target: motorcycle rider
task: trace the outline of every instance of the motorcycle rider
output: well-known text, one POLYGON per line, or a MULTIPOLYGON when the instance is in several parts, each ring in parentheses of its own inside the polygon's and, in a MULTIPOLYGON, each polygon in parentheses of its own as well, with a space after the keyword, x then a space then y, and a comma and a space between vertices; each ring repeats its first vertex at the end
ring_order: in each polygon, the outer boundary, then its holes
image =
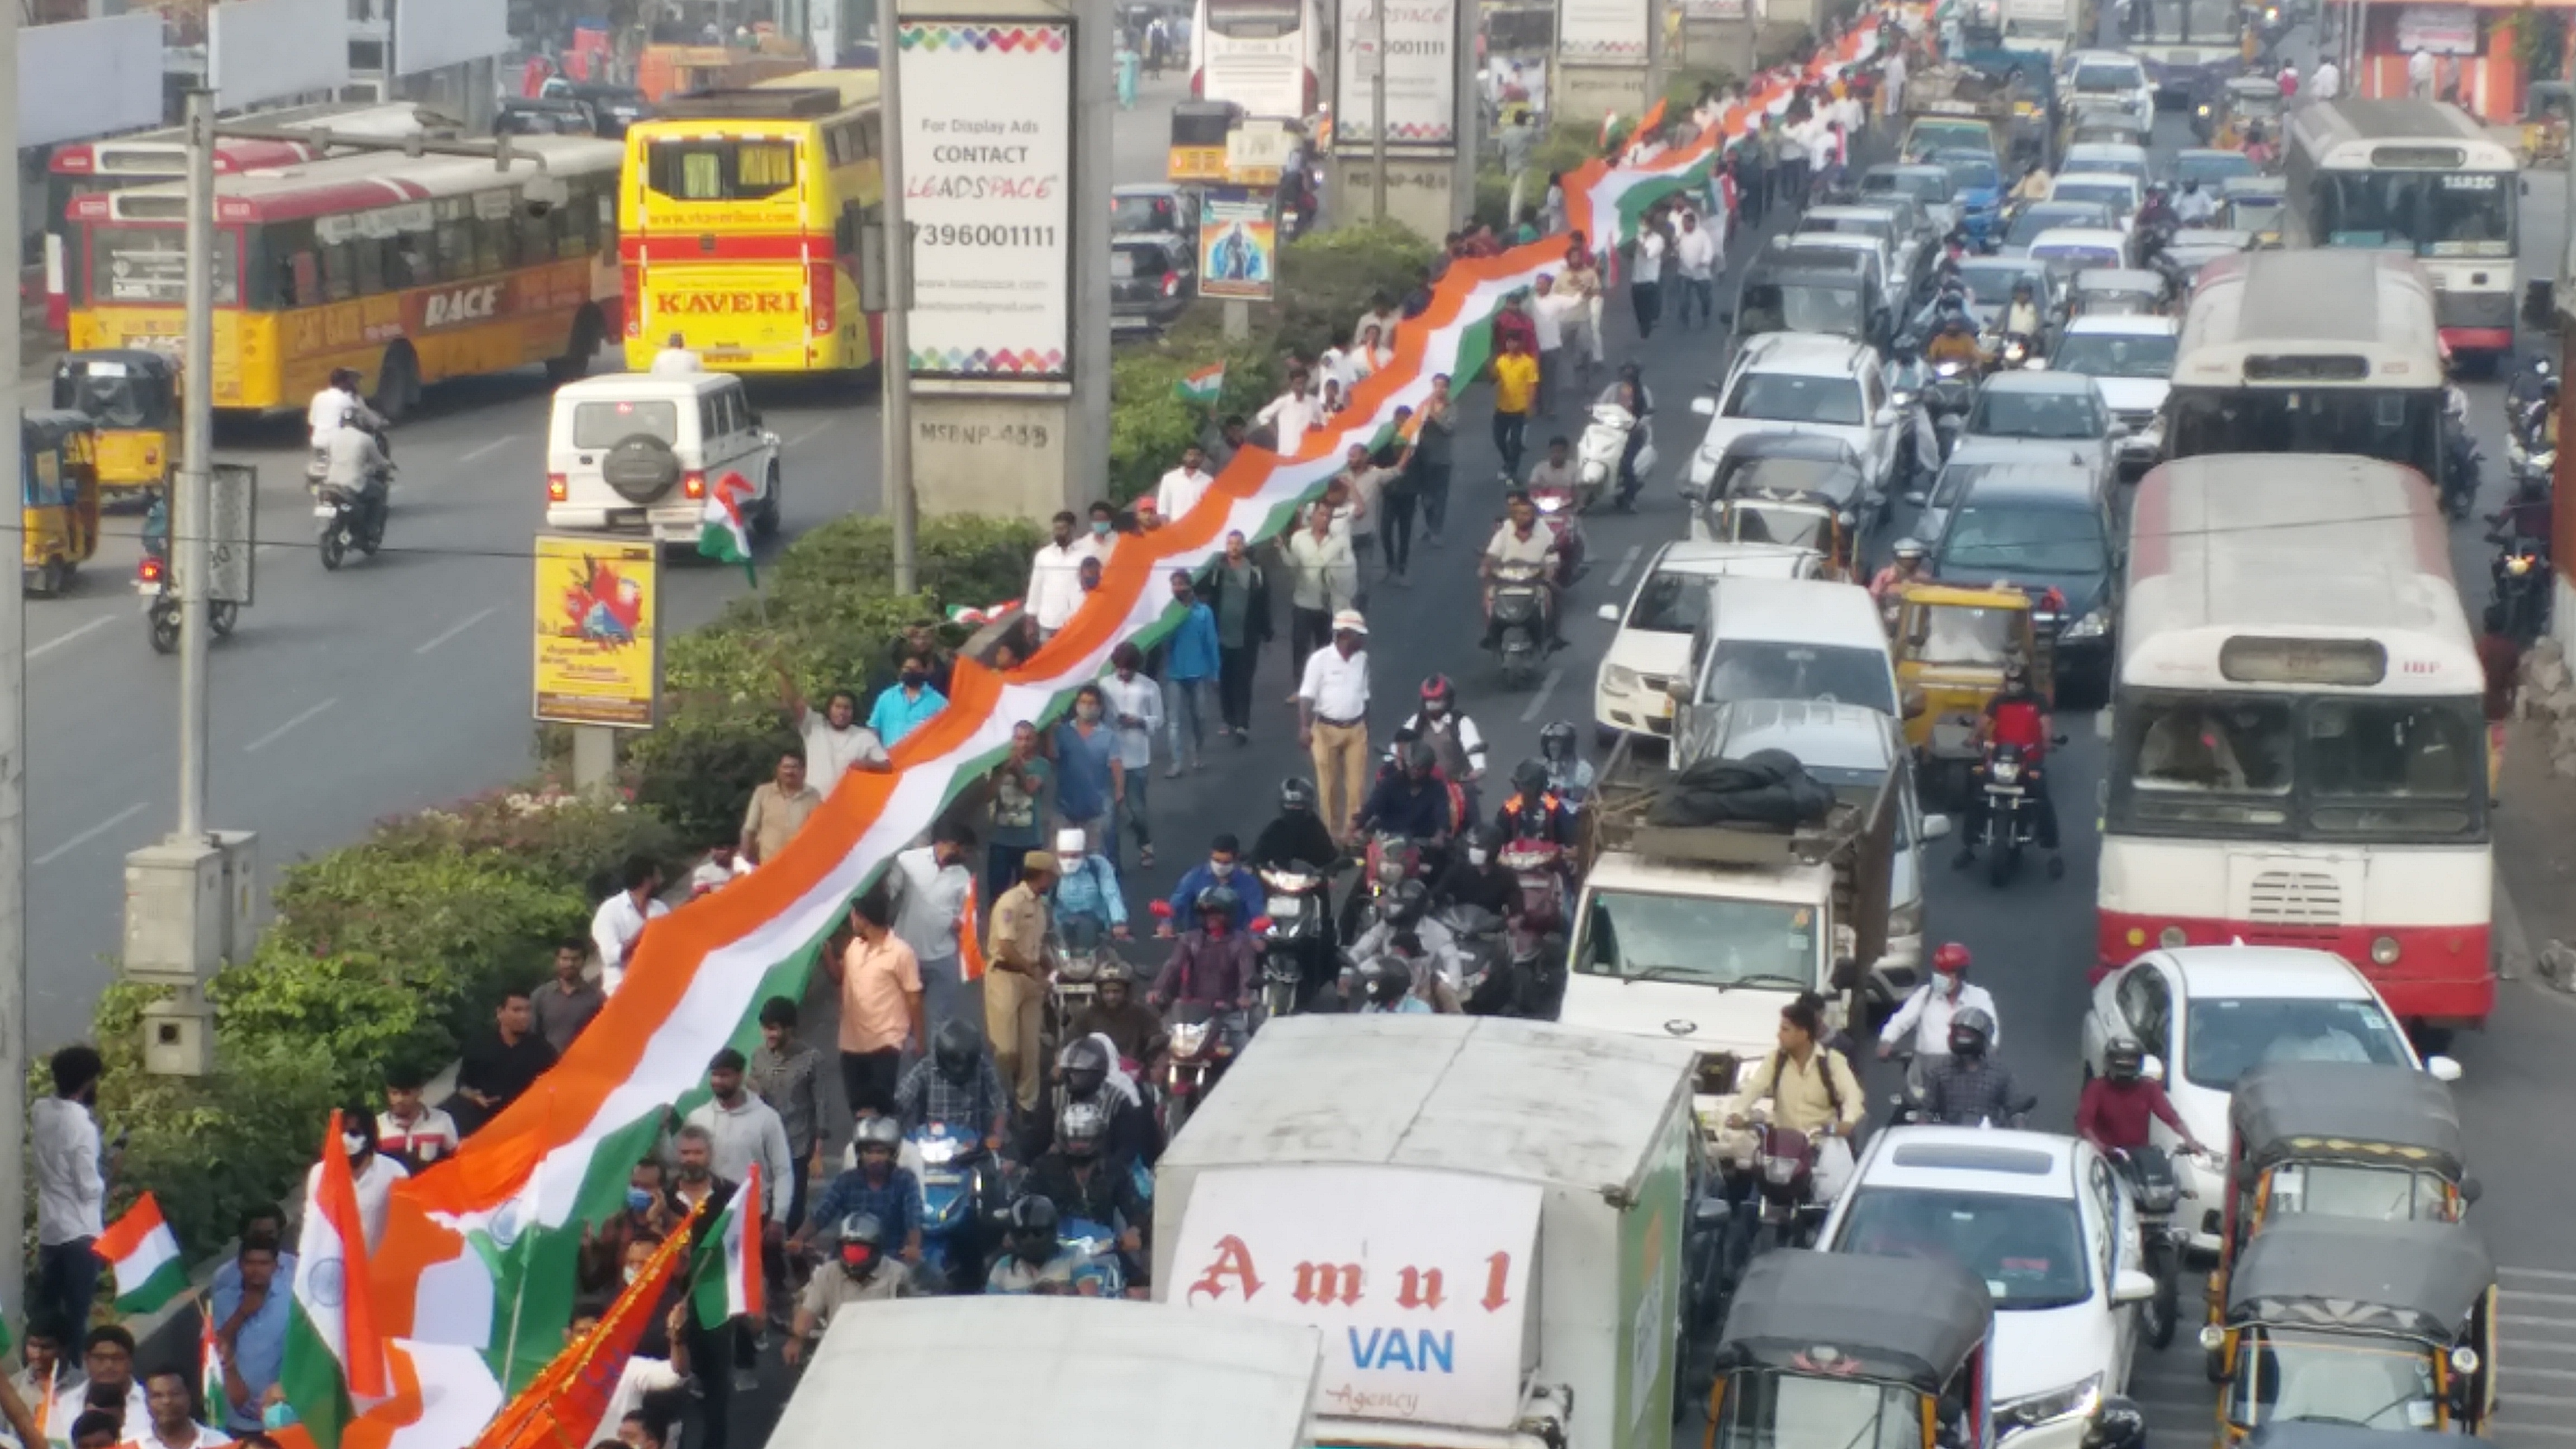
POLYGON ((1561 603, 1557 581, 1560 556, 1558 532, 1541 521, 1532 497, 1525 490, 1513 490, 1507 495, 1505 520, 1497 526, 1479 561, 1485 611, 1490 620, 1497 572, 1505 566, 1536 565, 1536 582, 1543 591, 1547 644, 1551 649, 1560 644, 1561 603))
POLYGON ((1486 745, 1473 719, 1458 710, 1454 684, 1444 675, 1435 673, 1426 678, 1420 687, 1418 711, 1402 726, 1431 748, 1446 779, 1461 790, 1469 819, 1481 814, 1477 804, 1477 786, 1486 770, 1486 745))
MULTIPOLYGON (((1803 997, 1782 1007, 1776 1046, 1741 1087, 1740 1100, 1748 1104, 1767 1097, 1771 1102, 1770 1123, 1797 1131, 1824 1134, 1845 1144, 1839 1152, 1820 1152, 1813 1177, 1818 1200, 1831 1200, 1852 1163, 1848 1143, 1860 1126, 1867 1106, 1859 1083, 1842 1054, 1825 1046, 1827 1031, 1823 1013, 1811 999, 1803 997)), ((1727 1118, 1729 1128, 1745 1128, 1748 1120, 1740 1112, 1727 1118)))
POLYGON ((1250 859, 1256 869, 1299 866, 1318 871, 1329 871, 1340 856, 1339 846, 1316 812, 1317 795, 1313 784, 1301 776, 1284 779, 1278 789, 1278 812, 1256 837, 1250 859))
POLYGON ((1495 823, 1504 840, 1541 840, 1571 850, 1577 838, 1574 813, 1551 787, 1551 773, 1545 761, 1528 759, 1516 766, 1512 779, 1514 792, 1499 808, 1495 823))
MULTIPOLYGON (((1099 1147, 1111 1163, 1123 1170, 1129 1163, 1142 1162, 1149 1166, 1159 1157, 1161 1142, 1154 1119, 1133 1079, 1122 1073, 1112 1082, 1114 1043, 1068 1032, 1068 1038, 1058 1055, 1057 1072, 1064 1090, 1061 1108, 1081 1104, 1097 1109, 1103 1115, 1103 1137, 1099 1147)), ((1031 1145, 1039 1152, 1061 1144, 1060 1135, 1031 1145)), ((1051 1122, 1042 1117, 1038 1125, 1042 1130, 1061 1125, 1061 1113, 1051 1122)))
POLYGON ((1992 361, 1978 339, 1968 318, 1962 312, 1943 316, 1938 332, 1923 350, 1926 360, 1936 366, 1955 363, 1982 370, 1992 361))
POLYGON ((1540 736, 1541 757, 1548 769, 1548 788, 1572 809, 1578 810, 1591 794, 1596 778, 1594 767, 1580 756, 1578 731, 1570 721, 1558 719, 1543 727, 1540 736))
POLYGON ((1910 584, 1932 582, 1924 570, 1924 562, 1928 554, 1927 546, 1918 538, 1906 537, 1893 544, 1891 561, 1875 574, 1868 585, 1869 594, 1885 610, 1890 610, 1901 598, 1903 589, 1910 584))
POLYGON ((380 528, 387 492, 387 477, 391 465, 373 430, 363 426, 343 425, 331 430, 320 445, 323 463, 321 480, 324 489, 344 492, 358 501, 358 534, 364 539, 380 528))
POLYGON ((1058 830, 1054 849, 1061 871, 1050 896, 1057 936, 1069 946, 1079 950, 1096 944, 1104 930, 1116 941, 1130 938, 1125 904, 1115 868, 1105 856, 1089 852, 1083 831, 1076 826, 1058 830))
POLYGON ((2515 478, 2514 489, 2504 508, 2488 516, 2488 542, 2499 545, 2510 545, 2521 540, 2536 540, 2545 547, 2553 537, 2553 497, 2549 475, 2544 472, 2515 478))
POLYGON ((1204 1006, 1217 1016, 1234 1016, 1231 1034, 1240 1036, 1240 1014, 1250 1008, 1260 979, 1252 937, 1235 931, 1231 925, 1240 900, 1231 888, 1217 885, 1202 893, 1196 903, 1197 926, 1179 938, 1171 955, 1148 994, 1147 1004, 1159 1010, 1188 1003, 1204 1006))
POLYGON ((1070 1297, 1075 1291, 1073 1280, 1074 1255, 1062 1250, 1059 1238, 1059 1215, 1051 1199, 1030 1192, 1013 1202, 1004 1216, 1005 1248, 990 1265, 983 1291, 989 1294, 1030 1294, 1070 1297))
POLYGON ((1463 850, 1457 853, 1429 888, 1429 897, 1436 906, 1472 906, 1501 917, 1518 905, 1519 887, 1516 873, 1502 866, 1497 858, 1503 839, 1501 830, 1491 823, 1478 823, 1470 833, 1463 850))
POLYGON ((2085 1082, 2075 1117, 2077 1135, 2115 1158, 2149 1146, 2150 1120, 2163 1120, 2182 1140, 2184 1151, 2197 1154, 2205 1150, 2173 1106, 2161 1083, 2143 1075, 2144 1047, 2135 1037, 2119 1036, 2105 1044, 2104 1076, 2085 1082))
POLYGON ((308 428, 310 445, 318 454, 327 447, 332 436, 345 427, 354 426, 370 430, 381 430, 388 425, 386 420, 369 407, 360 395, 361 377, 355 369, 342 367, 332 370, 326 387, 315 394, 308 405, 308 428))
POLYGON ((1981 1008, 1968 1007, 1953 1014, 1949 1034, 1949 1054, 1933 1069, 1924 1074, 1921 1121, 1957 1126, 2010 1125, 2028 1108, 2008 1069, 1988 1052, 1994 1033, 1994 1019, 1981 1008))
POLYGON ((1237 900, 1232 926, 1237 933, 1249 931, 1251 922, 1267 910, 1266 892, 1254 872, 1239 870, 1241 852, 1238 838, 1233 833, 1221 833, 1212 840, 1207 860, 1187 871, 1168 899, 1170 914, 1157 929, 1158 936, 1168 939, 1176 934, 1175 922, 1188 920, 1192 905, 1208 890, 1225 885, 1237 900))
POLYGON ((816 1273, 797 1300, 789 1334, 782 1346, 782 1360, 792 1368, 799 1364, 809 1344, 817 1340, 840 1308, 852 1303, 877 1301, 912 1296, 907 1273, 886 1269, 884 1245, 888 1233, 876 1215, 862 1212, 848 1215, 838 1224, 835 1256, 842 1271, 816 1273))
POLYGON ((802 1257, 809 1233, 830 1224, 845 1223, 852 1215, 874 1217, 884 1234, 877 1244, 881 1252, 888 1241, 900 1244, 896 1254, 908 1265, 921 1262, 921 1189, 916 1175, 898 1162, 904 1131, 894 1119, 877 1114, 857 1119, 850 1149, 854 1161, 828 1183, 814 1201, 812 1214, 786 1244, 791 1255, 802 1257))
POLYGON ((1430 746, 1417 740, 1404 747, 1400 768, 1381 775, 1362 808, 1358 822, 1361 833, 1387 831, 1402 834, 1429 852, 1437 852, 1443 847, 1457 824, 1452 818, 1449 787, 1438 775, 1436 755, 1430 746))
POLYGON ((1407 880, 1398 886, 1385 909, 1353 940, 1349 959, 1362 963, 1390 955, 1401 955, 1417 974, 1434 982, 1433 1001, 1442 1010, 1456 1011, 1455 994, 1442 989, 1464 980, 1465 960, 1452 931, 1430 913, 1434 898, 1421 880, 1407 880))
MULTIPOLYGON (((1946 1056, 1949 1049, 1949 1027, 1958 1012, 1971 1008, 1983 1011, 1994 1021, 1997 1008, 1990 992, 1967 981, 1971 958, 1968 948, 1957 942, 1946 942, 1934 953, 1932 977, 1915 989, 1886 1021, 1879 1038, 1878 1055, 1883 1060, 1893 1055, 1911 1032, 1914 1042, 1914 1060, 1908 1071, 1908 1085, 1918 1091, 1926 1075, 1946 1056)), ((1989 1032, 1989 1046, 1999 1039, 1998 1030, 1989 1032)))
POLYGON ((1053 1149, 1035 1161, 1022 1185, 1025 1192, 1049 1200, 1060 1220, 1078 1218, 1116 1231, 1119 1255, 1125 1264, 1129 1296, 1143 1297, 1150 1265, 1142 1228, 1150 1224, 1151 1210, 1125 1165, 1108 1150, 1110 1118, 1097 1102, 1069 1101, 1056 1115, 1053 1149))
POLYGON ((2000 329, 2003 335, 2023 337, 2035 350, 2040 335, 2042 319, 2031 280, 2026 276, 2015 280, 2010 298, 2002 312, 2000 329))
POLYGON ((1133 972, 1125 963, 1114 958, 1102 961, 1094 978, 1095 998, 1076 1018, 1067 1031, 1076 1038, 1105 1037, 1124 1060, 1143 1070, 1160 1051, 1164 1030, 1159 1016, 1132 996, 1133 972))
POLYGON ((973 1024, 954 1016, 935 1031, 931 1054, 908 1067, 896 1090, 896 1117, 905 1133, 933 1123, 969 1139, 981 1138, 988 1153, 1002 1151, 1013 1101, 973 1024))
POLYGON ((1358 970, 1360 992, 1355 1011, 1360 1014, 1430 1014, 1434 1009, 1414 992, 1412 974, 1404 963, 1385 955, 1370 960, 1358 970))
POLYGON ((1636 420, 1620 460, 1615 505, 1624 512, 1633 508, 1633 500, 1644 484, 1637 472, 1637 460, 1651 443, 1653 400, 1642 380, 1638 366, 1631 362, 1621 364, 1614 380, 1597 399, 1598 404, 1614 404, 1627 410, 1636 420))
POLYGON ((2177 213, 2164 185, 2160 183, 2149 186, 2134 220, 2133 232, 2144 239, 2152 230, 2169 230, 2177 225, 2177 213))
POLYGON ((2558 381, 2554 364, 2546 355, 2534 354, 2509 380, 2505 395, 2510 410, 2523 408, 2546 393, 2554 392, 2558 381))
POLYGON ((2215 203, 2211 194, 2202 190, 2198 180, 2185 180, 2183 193, 2174 203, 2174 216, 2179 225, 2187 227, 2208 226, 2215 216, 2215 203))
MULTIPOLYGON (((1993 752, 1999 746, 2019 746, 2025 770, 2023 784, 2029 806, 2036 812, 2037 845, 2049 854, 2047 870, 2051 879, 2063 877, 2065 867, 2060 848, 2057 816, 2049 788, 2049 772, 2045 766, 2052 733, 2048 702, 2031 687, 2027 663, 2015 657, 2006 661, 2002 688, 1988 702, 1976 733, 1982 761, 1975 769, 1982 779, 1991 764, 1993 752)), ((1990 798, 1981 785, 1970 790, 1967 817, 1953 868, 1965 869, 1975 860, 1975 846, 1990 810, 1990 798)))

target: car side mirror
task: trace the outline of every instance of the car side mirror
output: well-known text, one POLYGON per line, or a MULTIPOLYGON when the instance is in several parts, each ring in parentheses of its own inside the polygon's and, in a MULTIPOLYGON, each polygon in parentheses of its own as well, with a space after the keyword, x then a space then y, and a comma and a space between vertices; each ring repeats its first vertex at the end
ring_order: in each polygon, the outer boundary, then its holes
POLYGON ((1691 695, 1691 686, 1680 678, 1667 681, 1663 692, 1678 705, 1686 705, 1690 703, 1691 695))
POLYGON ((2454 1059, 2447 1056, 2437 1055, 2426 1059, 2424 1065, 2426 1072, 2438 1081, 2450 1083, 2460 1080, 2463 1074, 2462 1066, 2454 1059))
POLYGON ((2148 1301, 2154 1297, 2157 1285, 2151 1275, 2136 1269, 2122 1269, 2115 1275, 2112 1297, 2115 1304, 2125 1305, 2148 1301))
POLYGON ((1603 604, 1598 608, 1597 615, 1602 621, 1617 624, 1620 620, 1619 606, 1615 604, 1603 604))
POLYGON ((1691 404, 1691 410, 1695 415, 1703 417, 1715 417, 1717 410, 1716 398, 1707 396, 1694 398, 1691 404))
MULTIPOLYGON (((2105 436, 2114 441, 2124 439, 2131 435, 2131 430, 2125 422, 2115 420, 2110 423, 2105 436)), ((2035 367, 2044 367, 2044 362, 2031 364, 2035 367)))
POLYGON ((1936 813, 1924 816, 1921 822, 1920 837, 1926 842, 1950 837, 1953 829, 1953 821, 1949 815, 1936 813))
POLYGON ((2140 1075, 2142 1079, 2161 1083, 2165 1078, 2165 1065, 2162 1059, 2154 1054, 2147 1054, 2142 1059, 2140 1075))

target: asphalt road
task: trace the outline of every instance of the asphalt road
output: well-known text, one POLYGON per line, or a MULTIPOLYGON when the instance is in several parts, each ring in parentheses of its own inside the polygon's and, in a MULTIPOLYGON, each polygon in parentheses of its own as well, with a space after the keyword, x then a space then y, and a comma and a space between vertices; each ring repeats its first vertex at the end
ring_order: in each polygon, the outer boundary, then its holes
MULTIPOLYGON (((355 839, 375 820, 448 802, 524 777, 532 767, 530 705, 531 538, 543 528, 543 453, 549 390, 535 369, 438 386, 393 436, 400 473, 385 553, 326 575, 313 549, 300 419, 222 427, 218 459, 255 465, 260 475, 256 594, 235 635, 212 650, 209 822, 257 832, 265 872, 355 839)), ((29 1035, 38 1052, 83 1035, 122 939, 122 858, 166 834, 176 821, 177 660, 153 654, 132 582, 141 518, 123 513, 65 597, 27 601, 29 1035)), ((843 387, 762 383, 754 397, 785 444, 785 534, 878 505, 877 402, 843 387)), ((1137 110, 1119 115, 1113 139, 1117 182, 1160 179, 1168 140, 1168 109, 1186 84, 1177 73, 1144 86, 1137 110)), ((664 567, 666 628, 704 623, 745 586, 739 572, 676 557, 664 567)))

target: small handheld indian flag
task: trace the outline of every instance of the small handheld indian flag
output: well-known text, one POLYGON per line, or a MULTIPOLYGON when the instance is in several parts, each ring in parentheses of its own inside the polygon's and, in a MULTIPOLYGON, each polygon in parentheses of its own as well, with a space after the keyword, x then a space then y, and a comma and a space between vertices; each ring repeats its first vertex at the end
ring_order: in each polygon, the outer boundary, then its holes
POLYGON ((740 1187, 718 1217, 711 1233, 702 1239, 692 1274, 692 1295, 701 1326, 712 1330, 737 1317, 763 1318, 766 1311, 760 1247, 764 1223, 759 1165, 751 1165, 740 1187))
POLYGON ((187 1287, 186 1270, 175 1235, 167 1224, 152 1193, 145 1192, 130 1209, 93 1242, 93 1252, 114 1271, 117 1294, 114 1305, 120 1314, 133 1315, 156 1311, 187 1287))
POLYGON ((1220 401, 1227 366, 1221 361, 1199 369, 1185 376, 1176 386, 1176 394, 1182 402, 1214 407, 1220 401))
POLYGON ((739 472, 727 472, 709 488, 702 511, 698 553, 717 561, 740 564, 756 585, 757 578, 745 511, 755 489, 739 472))
POLYGON ((342 1138, 341 1114, 334 1111, 324 1141, 317 1192, 307 1204, 300 1239, 284 1353, 279 1382, 298 1419, 320 1449, 340 1449, 343 1432, 353 1423, 360 1407, 389 1393, 384 1341, 377 1328, 367 1276, 363 1223, 342 1138))

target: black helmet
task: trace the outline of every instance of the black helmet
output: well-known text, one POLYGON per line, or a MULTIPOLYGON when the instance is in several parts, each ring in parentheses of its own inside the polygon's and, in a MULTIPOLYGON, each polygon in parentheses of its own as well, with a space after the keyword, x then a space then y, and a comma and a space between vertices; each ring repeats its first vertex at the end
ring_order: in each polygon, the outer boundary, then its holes
POLYGON ((1032 1194, 1021 1197, 1011 1204, 1005 1215, 1005 1230, 1012 1239, 1043 1238, 1051 1245, 1057 1234, 1059 1215, 1053 1201, 1043 1196, 1032 1194))
POLYGON ((1545 762, 1537 759, 1526 759, 1515 767, 1512 777, 1513 788, 1528 802, 1532 803, 1548 789, 1550 773, 1545 762))
POLYGON ((1963 313, 1954 312, 1946 315, 1943 320, 1942 331, 1947 335, 1968 332, 1968 320, 1963 313))
POLYGON ((1379 957, 1368 962, 1361 970, 1360 982, 1364 996, 1368 1001, 1383 1006, 1393 1006, 1411 989, 1412 982, 1410 970, 1391 958, 1379 957))
POLYGON ((2017 297, 2025 295, 2034 294, 2035 289, 2030 279, 2026 275, 2015 279, 2013 286, 2013 294, 2017 297))
POLYGON ((2145 1053, 2143 1045, 2134 1037, 2123 1036, 2114 1038, 2105 1045, 2105 1075, 2113 1082, 2130 1082, 2139 1079, 2143 1073, 2145 1053))
POLYGON ((1399 907, 1406 910, 1418 910, 1424 903, 1427 896, 1427 888, 1423 880, 1418 877, 1409 877, 1397 885, 1392 893, 1392 897, 1399 907))
POLYGON ((1056 1146, 1069 1157, 1086 1158, 1098 1156, 1106 1138, 1109 1124, 1109 1113, 1101 1103, 1073 1099, 1059 1112, 1056 1127, 1056 1146))
POLYGON ((854 1154, 862 1154, 870 1147, 881 1147, 892 1153, 899 1153, 902 1145, 903 1134, 900 1124, 891 1116, 875 1115, 858 1120, 855 1126, 852 1146, 854 1154))
POLYGON ((1278 791, 1278 806, 1283 813, 1305 812, 1312 813, 1317 806, 1317 793, 1314 784, 1303 777, 1291 776, 1282 781, 1278 791))
POLYGON ((982 1048, 981 1042, 972 1025, 962 1019, 953 1018, 940 1027, 934 1038, 933 1058, 936 1071, 952 1083, 963 1087, 972 1081, 982 1048))
POLYGON ((1067 1043, 1059 1054, 1059 1067, 1069 1096, 1076 1102, 1088 1102, 1100 1091, 1106 1080, 1110 1065, 1107 1055, 1096 1041, 1085 1035, 1067 1043))
POLYGON ((1111 957, 1104 957, 1098 966, 1094 978, 1095 989, 1104 989, 1113 984, 1124 988, 1132 988, 1134 981, 1134 972, 1124 961, 1111 957))
POLYGON ((1240 903, 1240 897, 1231 887, 1218 885, 1209 887, 1199 893, 1194 904, 1197 913, 1203 916, 1212 912, 1224 915, 1230 922, 1240 903))
POLYGON ((1416 738, 1405 745, 1400 756, 1401 763, 1409 771, 1429 771, 1437 766, 1437 754, 1430 745, 1416 738))
POLYGON ((1949 1045, 1952 1055, 1972 1059, 1983 1058, 1994 1034, 1994 1023, 1990 1015, 1980 1007, 1967 1007, 1953 1015, 1949 1029, 1949 1045))
POLYGON ((1571 722, 1561 719, 1552 722, 1542 729, 1539 739, 1543 758, 1550 760, 1572 760, 1577 746, 1577 730, 1571 722))

